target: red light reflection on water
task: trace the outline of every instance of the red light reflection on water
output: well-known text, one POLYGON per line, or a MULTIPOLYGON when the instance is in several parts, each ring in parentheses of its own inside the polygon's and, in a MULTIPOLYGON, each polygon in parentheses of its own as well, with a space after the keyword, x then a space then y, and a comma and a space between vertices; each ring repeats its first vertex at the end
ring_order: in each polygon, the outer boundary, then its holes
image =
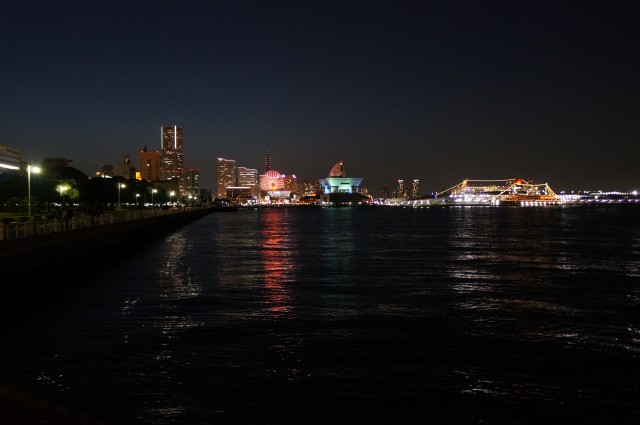
MULTIPOLYGON (((287 220, 283 219, 287 217, 285 210, 261 210, 261 263, 263 271, 262 282, 263 297, 265 308, 265 313, 274 320, 287 320, 292 316, 293 289, 292 285, 296 282, 298 269, 297 258, 298 246, 296 236, 292 231, 287 220)), ((270 360, 266 360, 265 377, 271 380, 284 381, 295 381, 302 377, 302 359, 300 353, 300 348, 303 343, 300 333, 292 333, 281 329, 271 334, 272 342, 270 360)))
POLYGON ((262 239, 261 246, 261 261, 263 268, 263 279, 265 292, 265 302, 267 306, 267 311, 277 318, 283 318, 287 316, 291 309, 290 301, 291 297, 288 285, 294 282, 296 269, 292 255, 295 249, 290 230, 282 220, 282 214, 278 211, 266 211, 261 216, 262 221, 261 232, 262 239))

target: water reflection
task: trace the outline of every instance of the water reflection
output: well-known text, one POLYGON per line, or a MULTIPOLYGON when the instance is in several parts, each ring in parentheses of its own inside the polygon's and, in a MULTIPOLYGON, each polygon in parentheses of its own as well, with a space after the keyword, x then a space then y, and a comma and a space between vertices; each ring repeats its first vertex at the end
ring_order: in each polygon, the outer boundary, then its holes
POLYGON ((296 280, 297 268, 294 258, 294 254, 297 250, 297 241, 285 218, 286 212, 278 210, 267 210, 260 216, 261 222, 260 234, 261 238, 260 257, 263 270, 263 288, 265 289, 264 302, 269 313, 274 319, 283 319, 289 317, 291 310, 291 286, 296 280))
MULTIPOLYGON (((292 230, 292 226, 288 219, 288 210, 264 210, 260 217, 261 222, 260 233, 261 238, 260 259, 263 271, 262 279, 264 292, 263 299, 268 315, 278 321, 292 319, 293 292, 299 270, 299 245, 297 236, 292 230)), ((302 364, 301 349, 303 342, 302 333, 289 331, 278 326, 270 336, 272 342, 269 347, 269 355, 265 362, 264 376, 270 380, 290 382, 295 381, 303 376, 301 370, 302 364)))
POLYGON ((184 385, 185 370, 189 368, 189 358, 185 357, 182 346, 188 342, 196 329, 204 327, 204 321, 194 319, 193 312, 185 308, 188 301, 198 298, 202 292, 202 278, 193 269, 193 240, 184 230, 170 235, 157 250, 156 255, 145 258, 145 264, 138 266, 146 271, 137 275, 134 285, 149 292, 126 292, 121 308, 123 344, 128 347, 125 353, 131 353, 123 383, 132 392, 138 391, 152 381, 154 386, 141 390, 149 415, 162 418, 167 421, 172 421, 184 414, 183 402, 170 387, 184 385))
POLYGON ((161 296, 165 298, 176 299, 190 298, 198 295, 202 289, 192 278, 188 261, 191 248, 186 235, 179 231, 166 240, 162 248, 164 255, 160 266, 159 283, 163 291, 161 296))
MULTIPOLYGON (((198 283, 194 281, 189 264, 189 253, 190 249, 187 235, 181 232, 177 232, 167 239, 159 251, 164 255, 158 261, 157 270, 150 266, 149 282, 152 288, 157 291, 154 295, 160 303, 161 310, 155 317, 147 318, 166 338, 174 338, 185 330, 200 326, 202 322, 196 322, 188 315, 177 314, 177 302, 196 297, 201 293, 202 289, 198 283)), ((138 298, 126 298, 123 303, 122 312, 123 319, 134 314, 140 303, 138 298)), ((135 320, 139 317, 135 315, 131 320, 135 320)), ((125 333, 125 339, 129 339, 129 335, 125 333)))
MULTIPOLYGON (((462 208, 450 223, 447 241, 450 247, 447 251, 451 256, 447 260, 447 272, 452 278, 452 289, 460 294, 468 294, 469 297, 462 298, 459 307, 464 309, 485 308, 493 308, 495 303, 492 297, 497 291, 497 284, 502 275, 498 275, 492 270, 492 266, 499 263, 502 259, 496 255, 493 247, 497 242, 496 228, 487 227, 485 221, 480 221, 470 216, 471 212, 462 208)), ((475 211, 479 213, 485 211, 475 211)))
POLYGON ((462 211, 451 223, 448 238, 450 257, 447 262, 449 275, 453 278, 453 289, 460 293, 470 294, 475 292, 479 295, 485 294, 498 299, 498 304, 485 298, 475 298, 471 301, 481 308, 484 301, 491 301, 485 307, 500 308, 500 300, 508 296, 513 284, 535 288, 531 285, 548 285, 548 276, 558 269, 563 269, 568 261, 563 258, 562 240, 548 223, 558 212, 554 210, 526 211, 519 209, 476 211, 478 216, 473 216, 467 211, 462 211), (493 213, 497 216, 477 217, 493 213))
POLYGON ((320 295, 322 303, 322 314, 329 319, 333 320, 356 317, 361 314, 359 300, 352 288, 357 287, 359 275, 358 262, 360 246, 355 242, 359 239, 355 235, 362 230, 356 228, 359 221, 355 208, 336 208, 326 210, 326 219, 321 230, 323 263, 323 291, 320 295))

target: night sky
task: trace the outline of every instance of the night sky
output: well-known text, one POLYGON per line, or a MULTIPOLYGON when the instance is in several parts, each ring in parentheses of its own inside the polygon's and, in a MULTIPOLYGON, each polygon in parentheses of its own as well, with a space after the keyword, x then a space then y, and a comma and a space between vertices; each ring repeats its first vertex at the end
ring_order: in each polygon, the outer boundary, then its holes
POLYGON ((104 164, 118 164, 129 153, 135 165, 143 146, 159 151, 162 124, 183 126, 185 168, 200 168, 202 188, 214 187, 216 157, 224 157, 263 172, 265 151, 271 152, 273 169, 305 181, 326 177, 333 164, 342 159, 348 176, 364 178, 363 185, 378 197, 385 183, 393 190, 397 179, 421 179, 421 194, 452 186, 464 179, 530 178, 536 183, 548 182, 554 190, 640 190, 640 1, 373 1, 141 1, 110 1, 0 0, 0 143, 21 149, 23 160, 37 163, 46 157, 66 157, 90 177, 104 164))

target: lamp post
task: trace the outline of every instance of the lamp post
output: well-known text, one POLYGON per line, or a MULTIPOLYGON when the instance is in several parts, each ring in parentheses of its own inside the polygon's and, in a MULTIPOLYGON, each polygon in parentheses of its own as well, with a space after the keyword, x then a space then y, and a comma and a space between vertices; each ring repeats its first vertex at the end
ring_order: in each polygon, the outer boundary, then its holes
POLYGON ((152 198, 151 196, 152 203, 151 201, 152 205, 152 209, 154 206, 154 202, 153 197, 154 199, 154 193, 158 192, 157 191, 157 189, 153 188, 152 190, 151 188, 151 192, 152 198))
POLYGON ((171 200, 172 196, 176 193, 174 191, 170 191, 169 194, 169 204, 171 204, 171 200))
POLYGON ((140 196, 140 194, 136 193, 135 196, 135 201, 137 207, 138 204, 138 199, 140 196))
POLYGON ((64 192, 66 192, 69 188, 68 186, 64 185, 58 185, 57 188, 60 194, 61 198, 61 207, 64 207, 64 192))
POLYGON ((122 183, 118 183, 118 208, 119 210, 121 206, 120 197, 120 192, 121 188, 125 188, 126 186, 126 185, 122 183))
POLYGON ((37 173, 36 174, 40 172, 40 168, 36 166, 27 165, 28 183, 28 219, 31 219, 31 190, 30 188, 31 172, 37 173))

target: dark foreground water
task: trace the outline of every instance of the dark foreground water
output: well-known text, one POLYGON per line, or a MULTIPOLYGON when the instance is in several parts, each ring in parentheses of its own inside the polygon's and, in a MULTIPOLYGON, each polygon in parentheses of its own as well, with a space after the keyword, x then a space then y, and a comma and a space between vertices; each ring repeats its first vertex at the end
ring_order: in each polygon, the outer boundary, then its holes
POLYGON ((131 414, 147 424, 463 423, 508 424, 569 423, 640 424, 640 207, 481 208, 327 209, 303 208, 244 210, 237 213, 212 214, 153 242, 133 240, 121 249, 127 260, 86 279, 83 286, 30 311, 17 312, 0 326, 3 336, 0 360, 3 369, 27 382, 40 382, 59 392, 131 414))

